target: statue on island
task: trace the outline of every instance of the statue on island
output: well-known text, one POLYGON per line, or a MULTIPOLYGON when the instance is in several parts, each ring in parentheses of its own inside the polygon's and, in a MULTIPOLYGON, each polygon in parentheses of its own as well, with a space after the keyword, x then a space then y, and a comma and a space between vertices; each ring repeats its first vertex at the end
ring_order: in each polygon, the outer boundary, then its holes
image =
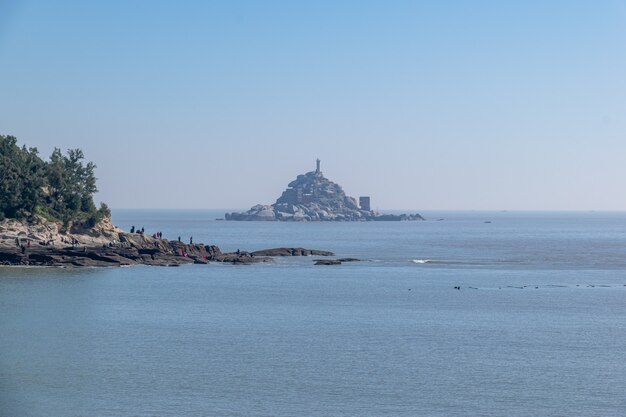
POLYGON ((225 213, 225 220, 250 221, 254 220, 271 221, 378 221, 424 220, 419 214, 381 215, 371 210, 369 197, 361 197, 361 207, 355 198, 347 196, 339 185, 324 177, 321 170, 321 161, 316 159, 316 170, 300 175, 293 181, 289 183, 287 188, 273 205, 256 205, 246 212, 242 213, 225 213))

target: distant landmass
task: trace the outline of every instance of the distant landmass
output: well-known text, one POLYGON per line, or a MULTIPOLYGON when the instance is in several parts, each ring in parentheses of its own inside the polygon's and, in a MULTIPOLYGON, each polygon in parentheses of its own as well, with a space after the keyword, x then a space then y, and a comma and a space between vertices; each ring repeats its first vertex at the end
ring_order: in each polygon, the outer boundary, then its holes
POLYGON ((359 202, 354 198, 346 195, 341 186, 324 177, 320 167, 320 160, 317 159, 316 170, 299 175, 290 183, 273 205, 256 205, 246 212, 240 213, 225 213, 225 220, 248 221, 395 221, 424 220, 420 214, 404 214, 400 215, 386 214, 382 215, 370 209, 370 197, 360 197, 359 202))

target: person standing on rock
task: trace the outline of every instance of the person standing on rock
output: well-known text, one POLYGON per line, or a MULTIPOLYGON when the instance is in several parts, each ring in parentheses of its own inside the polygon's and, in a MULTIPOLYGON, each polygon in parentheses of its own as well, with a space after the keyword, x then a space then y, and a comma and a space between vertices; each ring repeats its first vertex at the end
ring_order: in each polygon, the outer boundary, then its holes
POLYGON ((193 243, 193 238, 191 235, 190 240, 190 245, 194 244, 193 243))
POLYGON ((178 241, 180 244, 181 240, 181 236, 178 236, 178 241))

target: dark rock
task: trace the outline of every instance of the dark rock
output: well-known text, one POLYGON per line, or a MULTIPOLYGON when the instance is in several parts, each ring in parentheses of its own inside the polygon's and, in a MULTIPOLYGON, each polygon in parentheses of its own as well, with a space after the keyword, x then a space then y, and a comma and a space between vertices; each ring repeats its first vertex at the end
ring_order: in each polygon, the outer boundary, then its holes
POLYGON ((341 265, 342 263, 341 261, 337 260, 318 260, 313 264, 316 265, 341 265))
POLYGON ((148 254, 153 255, 159 253, 160 251, 159 249, 155 247, 156 248, 144 248, 138 249, 139 254, 148 254))
POLYGON ((214 257, 218 256, 222 254, 221 250, 217 246, 213 245, 207 245, 206 247, 205 245, 205 250, 208 256, 213 257, 214 257))
POLYGON ((18 265, 22 264, 24 259, 28 258, 24 255, 16 253, 6 252, 0 252, 0 260, 3 264, 12 265, 18 265))
POLYGON ((329 264, 336 264, 332 262, 346 263, 344 262, 359 262, 362 260, 355 258, 336 258, 338 259, 333 259, 329 260, 325 259, 314 259, 313 261, 316 265, 319 262, 320 265, 329 263, 330 262, 329 264))
POLYGON ((266 262, 271 261, 268 259, 259 258, 247 257, 237 257, 232 259, 231 263, 236 264, 245 264, 245 265, 257 263, 266 262))
POLYGON ((252 252, 251 255, 256 257, 257 256, 267 256, 272 257, 281 256, 334 256, 334 253, 327 251, 315 250, 311 249, 299 248, 274 248, 272 249, 266 249, 252 252))

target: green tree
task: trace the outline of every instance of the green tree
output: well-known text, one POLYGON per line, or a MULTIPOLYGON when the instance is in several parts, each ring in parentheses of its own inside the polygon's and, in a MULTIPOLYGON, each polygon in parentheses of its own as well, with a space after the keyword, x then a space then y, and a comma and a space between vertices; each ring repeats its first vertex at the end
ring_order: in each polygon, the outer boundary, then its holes
POLYGON ((110 211, 104 203, 98 210, 93 202, 93 194, 97 192, 95 172, 96 165, 91 162, 84 163, 84 155, 81 149, 69 149, 65 155, 56 147, 47 162, 41 159, 36 148, 18 147, 16 137, 0 135, 0 218, 23 218, 35 214, 43 215, 49 219, 67 222, 95 224, 104 218, 110 216, 110 211))
POLYGON ((0 135, 0 212, 7 217, 22 217, 29 213, 34 212, 41 199, 41 192, 46 180, 44 173, 45 163, 40 159, 36 148, 18 147, 16 138, 12 136, 6 136, 0 135))

